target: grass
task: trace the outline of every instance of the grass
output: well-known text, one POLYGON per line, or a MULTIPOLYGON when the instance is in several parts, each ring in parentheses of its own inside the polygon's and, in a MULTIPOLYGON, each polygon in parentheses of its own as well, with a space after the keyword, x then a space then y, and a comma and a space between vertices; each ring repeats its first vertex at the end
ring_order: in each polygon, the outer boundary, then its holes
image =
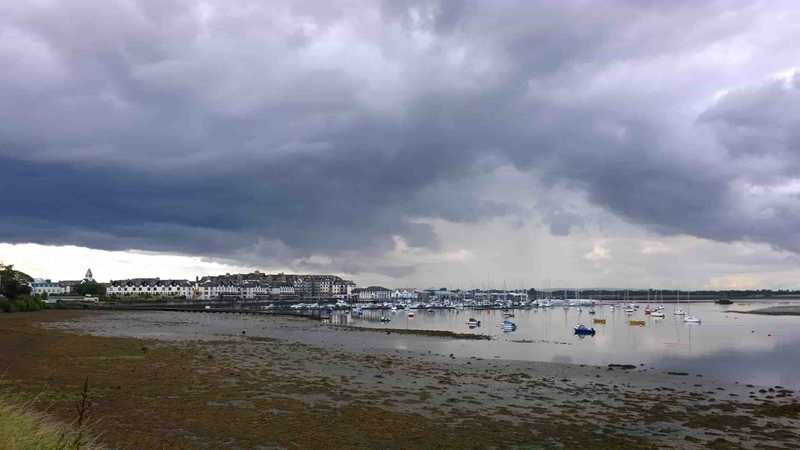
POLYGON ((7 450, 61 450, 74 449, 91 450, 99 448, 93 444, 92 439, 87 437, 82 428, 58 422, 46 415, 36 411, 28 404, 6 398, 0 398, 0 448, 7 450))

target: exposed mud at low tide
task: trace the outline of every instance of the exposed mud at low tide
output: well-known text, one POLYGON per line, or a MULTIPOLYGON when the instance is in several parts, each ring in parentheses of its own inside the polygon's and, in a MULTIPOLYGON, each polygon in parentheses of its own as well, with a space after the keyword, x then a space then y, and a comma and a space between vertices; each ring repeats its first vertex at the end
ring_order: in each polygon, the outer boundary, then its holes
MULTIPOLYGON (((79 315, 57 312, 23 319, 0 318, 0 329, 6 337, 0 363, 7 374, 3 388, 17 387, 49 400, 54 410, 68 417, 71 405, 57 393, 71 392, 87 375, 93 383, 103 441, 124 448, 309 448, 520 448, 585 445, 601 448, 696 447, 797 448, 799 443, 800 407, 795 393, 779 388, 717 383, 694 374, 677 376, 649 371, 644 367, 615 368, 515 361, 412 352, 395 348, 393 337, 382 332, 349 331, 301 319, 247 316, 207 317, 211 314, 169 313, 111 313, 79 315), (27 343, 29 348, 14 352, 10 345, 27 343), (44 318, 46 329, 38 324, 44 318)), ((435 347, 438 337, 416 336, 435 347)))

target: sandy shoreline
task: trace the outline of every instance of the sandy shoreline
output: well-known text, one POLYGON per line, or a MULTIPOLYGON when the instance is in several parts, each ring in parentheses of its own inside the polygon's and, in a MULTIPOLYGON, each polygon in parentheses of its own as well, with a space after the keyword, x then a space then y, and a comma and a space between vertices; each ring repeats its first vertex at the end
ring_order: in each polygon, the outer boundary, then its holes
MULTIPOLYGON (((254 420, 270 409, 269 420, 278 420, 284 433, 303 434, 292 439, 269 429, 228 428, 197 420, 182 425, 209 444, 230 439, 247 449, 247 442, 269 442, 276 448, 510 448, 518 446, 589 445, 600 448, 634 448, 667 447, 682 448, 780 446, 796 448, 800 442, 800 406, 794 393, 781 388, 720 383, 695 374, 666 374, 638 366, 632 369, 452 356, 435 352, 423 353, 394 348, 392 335, 347 330, 302 319, 230 317, 222 321, 188 313, 93 313, 76 318, 50 321, 45 332, 62 333, 66 329, 75 340, 90 339, 85 333, 95 334, 98 344, 113 341, 133 346, 144 345, 184 359, 182 369, 166 363, 161 371, 183 370, 177 377, 191 377, 193 388, 151 385, 162 396, 174 396, 186 402, 203 400, 197 414, 227 414, 243 422, 254 420)), ((125 359, 125 370, 136 370, 140 361, 125 359)), ((412 336, 435 344, 442 337, 412 336)))

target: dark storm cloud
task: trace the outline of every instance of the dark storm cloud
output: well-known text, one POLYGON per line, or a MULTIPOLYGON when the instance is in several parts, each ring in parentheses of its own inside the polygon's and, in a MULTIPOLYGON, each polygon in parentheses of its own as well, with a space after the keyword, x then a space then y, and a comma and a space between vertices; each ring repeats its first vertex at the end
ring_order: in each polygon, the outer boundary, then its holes
MULTIPOLYGON (((591 200, 625 218, 666 233, 686 233, 723 240, 751 238, 799 251, 792 201, 742 198, 741 184, 749 179, 736 159, 756 151, 788 159, 794 155, 797 127, 778 112, 798 102, 768 88, 721 99, 695 126, 713 128, 733 156, 709 163, 687 156, 687 147, 718 146, 717 141, 694 143, 670 130, 669 110, 694 89, 666 83, 658 93, 646 73, 640 86, 615 82, 614 71, 659 71, 650 64, 736 37, 755 11, 750 3, 722 4, 616 2, 597 7, 578 2, 410 2, 305 4, 301 2, 86 2, 0 6, 0 62, 8 69, 0 77, 0 187, 8 199, 0 220, 0 241, 82 245, 106 249, 140 249, 204 255, 248 261, 287 261, 320 253, 339 258, 336 267, 406 274, 407 267, 364 267, 359 256, 379 256, 393 249, 396 235, 412 247, 437 247, 437 236, 419 217, 471 222, 514 211, 516 197, 503 202, 485 200, 474 190, 458 188, 460 181, 503 163, 538 172, 546 182, 584 190, 591 200), (740 132, 742 118, 758 121, 752 134, 740 132), (782 139, 783 151, 775 153, 771 139, 782 139), (769 212, 757 221, 748 216, 753 210, 769 212)), ((545 215, 554 234, 565 234, 582 219, 559 211, 545 215)), ((775 174, 769 167, 761 167, 761 180, 775 174)))

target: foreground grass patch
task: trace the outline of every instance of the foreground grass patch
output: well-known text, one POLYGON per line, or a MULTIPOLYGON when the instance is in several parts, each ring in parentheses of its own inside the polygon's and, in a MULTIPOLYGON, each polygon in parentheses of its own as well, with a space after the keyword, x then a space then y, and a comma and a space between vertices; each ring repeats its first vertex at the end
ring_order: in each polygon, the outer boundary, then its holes
POLYGON ((0 399, 0 448, 7 450, 44 450, 83 449, 88 450, 97 448, 85 434, 70 426, 56 422, 43 414, 34 411, 24 404, 8 400, 0 399))

